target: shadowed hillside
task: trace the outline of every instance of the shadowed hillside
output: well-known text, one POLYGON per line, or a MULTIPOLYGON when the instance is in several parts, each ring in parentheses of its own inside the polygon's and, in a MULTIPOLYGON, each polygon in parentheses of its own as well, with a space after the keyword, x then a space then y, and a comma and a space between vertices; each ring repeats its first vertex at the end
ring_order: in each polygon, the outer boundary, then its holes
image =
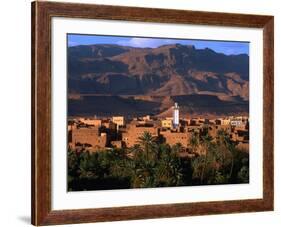
POLYGON ((249 85, 249 58, 247 54, 233 55, 226 55, 217 53, 210 49, 197 49, 193 46, 177 44, 161 46, 157 48, 137 48, 106 44, 68 47, 68 85, 69 99, 68 110, 70 115, 109 115, 113 114, 136 115, 148 114, 165 115, 175 100, 180 104, 182 114, 188 113, 204 115, 212 114, 225 115, 240 113, 248 113, 249 85), (73 98, 75 93, 79 97, 73 98))

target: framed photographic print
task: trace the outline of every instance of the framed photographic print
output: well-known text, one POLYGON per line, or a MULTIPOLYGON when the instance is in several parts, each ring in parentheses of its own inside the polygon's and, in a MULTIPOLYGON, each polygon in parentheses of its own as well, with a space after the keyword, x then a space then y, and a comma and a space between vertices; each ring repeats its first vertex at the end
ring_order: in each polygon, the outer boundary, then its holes
POLYGON ((268 16, 128 7, 37 1, 32 3, 32 224, 45 225, 200 215, 245 212, 272 211, 274 202, 273 163, 273 93, 274 17, 268 16))

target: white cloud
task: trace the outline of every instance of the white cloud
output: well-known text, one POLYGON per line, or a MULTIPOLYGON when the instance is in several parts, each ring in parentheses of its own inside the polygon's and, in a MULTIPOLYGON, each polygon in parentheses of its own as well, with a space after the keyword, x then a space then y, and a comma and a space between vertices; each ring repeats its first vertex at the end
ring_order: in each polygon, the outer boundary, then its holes
POLYGON ((79 43, 72 41, 68 41, 68 46, 74 46, 79 45, 79 43))
POLYGON ((119 45, 129 46, 136 47, 144 48, 147 47, 154 48, 162 45, 174 43, 176 42, 173 40, 165 39, 161 39, 143 38, 131 38, 131 39, 127 41, 123 41, 123 40, 118 42, 119 45))

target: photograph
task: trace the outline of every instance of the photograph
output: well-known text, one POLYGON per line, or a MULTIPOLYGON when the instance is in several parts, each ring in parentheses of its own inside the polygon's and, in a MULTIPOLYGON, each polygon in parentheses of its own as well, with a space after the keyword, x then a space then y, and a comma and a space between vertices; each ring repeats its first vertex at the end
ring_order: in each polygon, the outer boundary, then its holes
MULTIPOLYGON (((228 11, 219 4, 212 11, 188 8, 165 8, 151 7, 39 1, 33 1, 31 6, 31 135, 31 223, 36 226, 122 221, 165 218, 211 215, 274 211, 274 27, 275 19, 273 13, 252 14, 228 11)), ((21 137, 26 144, 25 134, 21 133, 21 137)))
POLYGON ((166 38, 117 36, 67 33, 67 40, 67 152, 67 191, 81 191, 191 186, 229 184, 249 184, 249 178, 249 57, 250 42, 166 38))

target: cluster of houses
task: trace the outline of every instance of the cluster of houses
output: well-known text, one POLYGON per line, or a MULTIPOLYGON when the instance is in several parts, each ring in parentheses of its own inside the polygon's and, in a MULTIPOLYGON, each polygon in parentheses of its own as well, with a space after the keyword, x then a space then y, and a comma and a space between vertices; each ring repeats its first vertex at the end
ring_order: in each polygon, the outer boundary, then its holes
POLYGON ((68 121, 68 144, 71 149, 78 150, 85 149, 91 152, 95 152, 108 149, 117 148, 129 148, 139 143, 139 139, 145 132, 149 132, 155 139, 159 139, 172 146, 180 143, 183 150, 187 151, 191 148, 190 139, 195 132, 199 133, 203 133, 207 130, 209 135, 215 140, 219 130, 224 130, 229 136, 231 140, 237 144, 241 148, 247 151, 249 150, 249 119, 245 116, 238 116, 232 117, 211 119, 201 118, 179 118, 179 110, 177 104, 175 104, 173 116, 169 118, 158 118, 147 116, 131 119, 127 119, 123 116, 114 116, 110 118, 73 118, 68 121))

